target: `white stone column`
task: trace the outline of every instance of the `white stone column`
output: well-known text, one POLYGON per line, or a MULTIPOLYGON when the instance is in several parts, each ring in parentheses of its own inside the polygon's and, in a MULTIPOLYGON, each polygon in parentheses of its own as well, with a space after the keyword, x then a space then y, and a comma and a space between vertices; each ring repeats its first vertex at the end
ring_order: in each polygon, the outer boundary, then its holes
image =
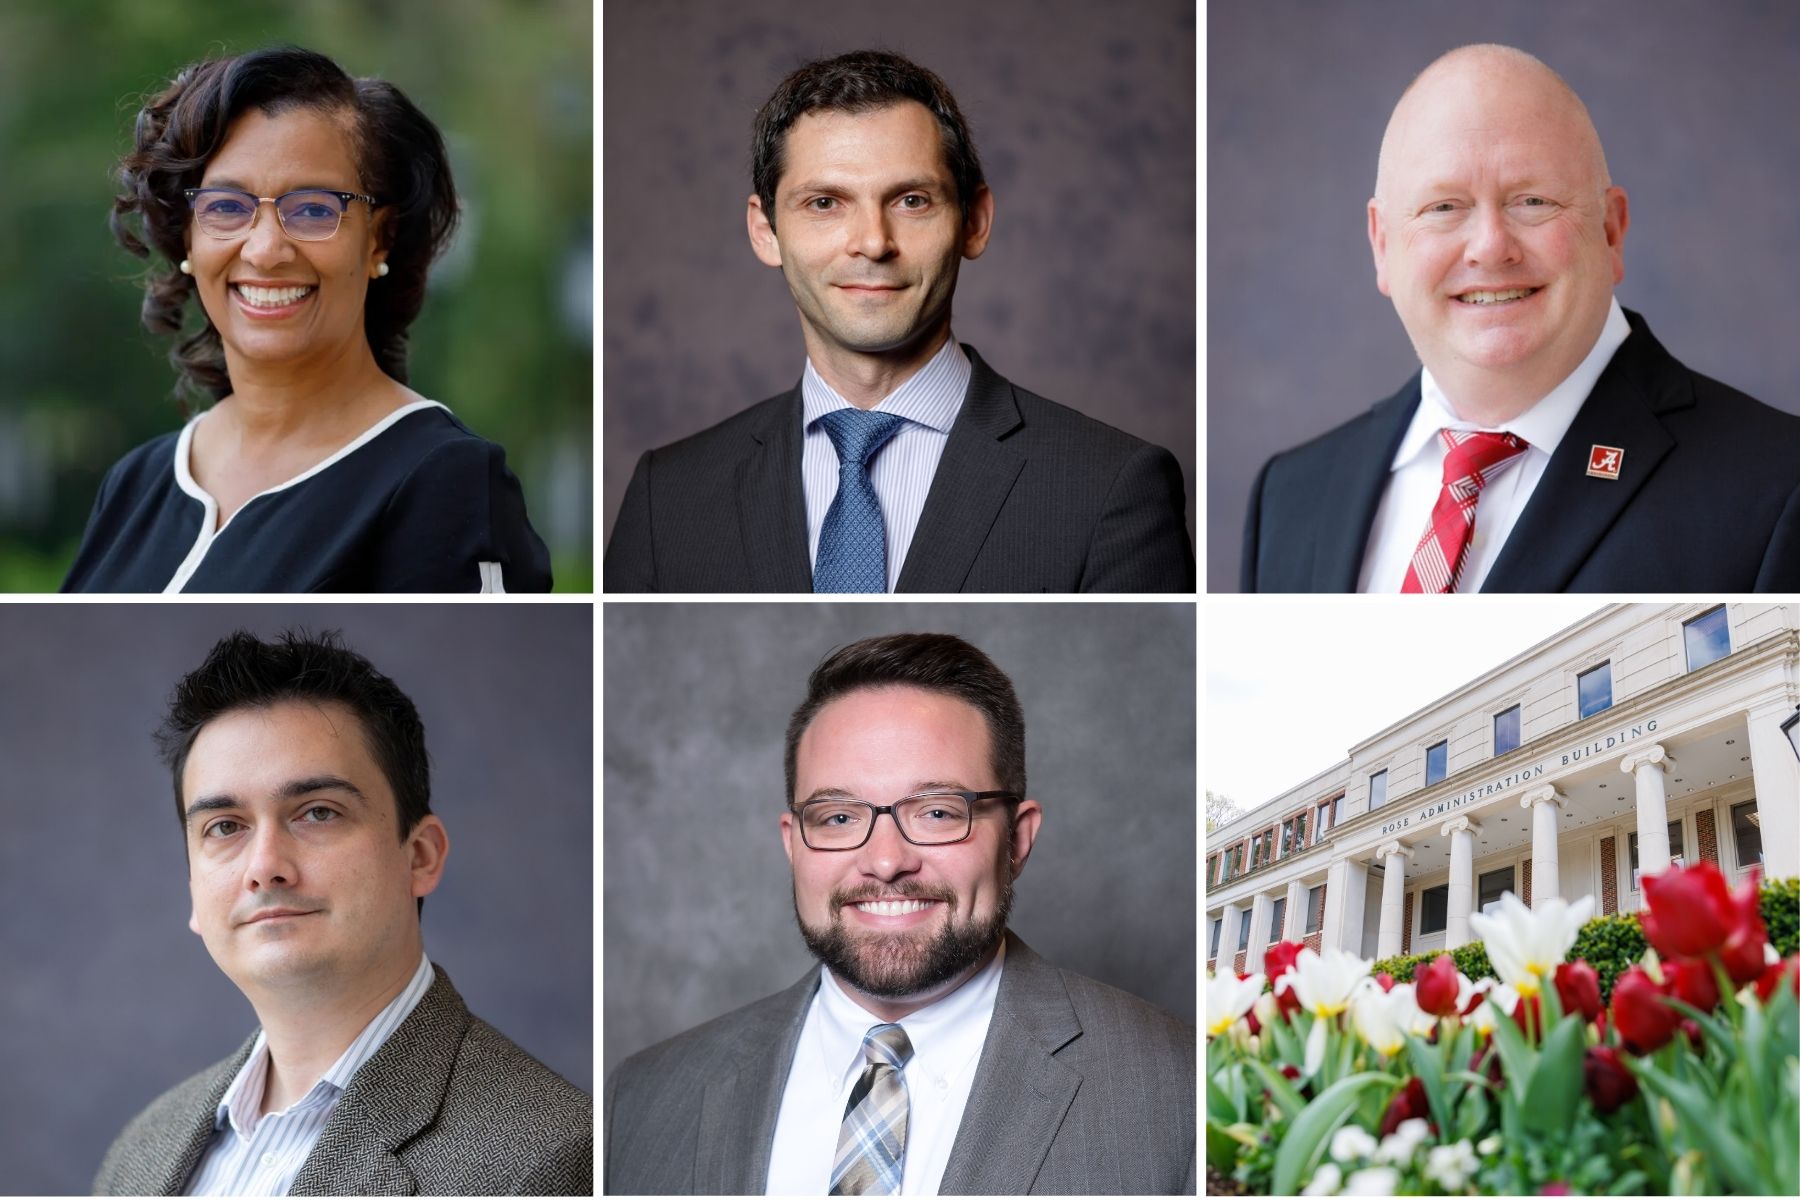
POLYGON ((1469 918, 1474 902, 1473 853, 1474 834, 1480 831, 1480 825, 1465 816, 1453 818, 1442 826, 1441 834, 1449 838, 1451 848, 1447 906, 1446 949, 1454 949, 1470 942, 1469 918))
POLYGON ((1559 834, 1558 815, 1565 798, 1553 784, 1532 789, 1522 797, 1521 807, 1531 811, 1532 837, 1532 884, 1530 900, 1534 910, 1545 901, 1560 897, 1559 834))
POLYGON ((1384 844, 1378 850, 1378 855, 1384 859, 1384 875, 1377 950, 1377 958, 1387 958, 1400 954, 1403 939, 1405 879, 1405 862, 1412 854, 1412 849, 1396 839, 1384 844))
POLYGON ((1272 913, 1271 897, 1266 893, 1258 891, 1253 899, 1251 910, 1251 925, 1244 970, 1250 973, 1260 972, 1263 955, 1268 945, 1269 925, 1272 913))
POLYGON ((1345 858, 1332 863, 1328 871, 1323 946, 1340 948, 1360 956, 1363 931, 1365 894, 1368 872, 1365 864, 1354 859, 1345 858))
POLYGON ((1751 710, 1747 716, 1749 746, 1764 859, 1763 879, 1800 876, 1800 762, 1780 725, 1795 713, 1793 698, 1785 696, 1751 710))
POLYGON ((1620 760, 1621 770, 1634 778, 1640 876, 1661 873, 1668 869, 1670 862, 1665 774, 1665 766, 1674 761, 1661 743, 1626 753, 1620 760))
POLYGON ((1305 905, 1308 888, 1303 881, 1296 879, 1290 883, 1287 892, 1282 940, 1293 942, 1304 941, 1306 916, 1305 905))
POLYGON ((1215 966, 1215 971, 1231 972, 1238 940, 1238 928, 1241 921, 1242 907, 1236 903, 1227 903, 1224 908, 1222 916, 1221 932, 1215 966))

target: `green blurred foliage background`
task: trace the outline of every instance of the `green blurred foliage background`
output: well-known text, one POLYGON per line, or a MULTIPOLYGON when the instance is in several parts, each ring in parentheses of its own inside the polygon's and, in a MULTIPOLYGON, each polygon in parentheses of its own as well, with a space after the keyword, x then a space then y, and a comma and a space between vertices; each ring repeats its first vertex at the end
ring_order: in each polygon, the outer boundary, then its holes
POLYGON ((354 76, 380 76, 399 86, 444 132, 464 211, 456 240, 432 273, 429 298, 412 330, 411 387, 447 405, 477 433, 504 446, 525 490, 532 522, 551 550, 557 591, 592 591, 592 7, 581 0, 0 0, 0 422, 0 591, 55 591, 72 560, 101 478, 120 454, 182 423, 166 341, 149 335, 138 321, 143 263, 119 248, 107 227, 117 158, 128 148, 137 107, 190 61, 289 42, 328 54, 354 76))

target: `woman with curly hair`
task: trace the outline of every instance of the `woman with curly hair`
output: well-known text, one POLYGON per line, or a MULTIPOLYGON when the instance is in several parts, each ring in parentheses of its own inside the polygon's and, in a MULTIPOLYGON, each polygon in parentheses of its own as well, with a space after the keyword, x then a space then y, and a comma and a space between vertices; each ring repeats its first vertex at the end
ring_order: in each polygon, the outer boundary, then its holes
POLYGON ((170 355, 184 391, 212 402, 179 429, 132 450, 107 473, 64 591, 199 592, 449 592, 549 590, 548 554, 528 522, 522 492, 499 447, 472 434, 447 408, 407 388, 408 329, 422 306, 429 266, 448 244, 458 207, 442 137, 432 123, 391 83, 352 78, 328 57, 286 46, 191 65, 140 111, 111 222, 123 247, 151 262, 142 314, 146 328, 178 340, 170 355), (206 320, 198 332, 182 337, 188 300, 196 295, 206 320))

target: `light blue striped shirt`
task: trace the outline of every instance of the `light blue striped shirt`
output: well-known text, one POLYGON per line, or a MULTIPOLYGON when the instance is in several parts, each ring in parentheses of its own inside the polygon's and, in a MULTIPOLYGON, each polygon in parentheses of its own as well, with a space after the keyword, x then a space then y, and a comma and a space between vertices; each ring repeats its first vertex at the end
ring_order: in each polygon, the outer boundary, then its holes
POLYGON ((280 1112, 260 1116, 270 1058, 265 1036, 260 1030, 245 1063, 224 1094, 215 1115, 215 1136, 189 1181, 186 1194, 200 1196, 285 1196, 325 1127, 355 1072, 370 1059, 420 1002, 435 976, 425 955, 405 988, 369 1022, 334 1064, 302 1099, 280 1112))
MULTIPOLYGON (((952 335, 936 355, 871 410, 905 417, 905 424, 877 454, 868 471, 883 514, 887 551, 887 592, 894 590, 950 430, 962 406, 972 373, 972 366, 952 335)), ((816 564, 821 527, 839 484, 839 462, 835 447, 818 419, 830 411, 853 407, 824 381, 808 358, 802 382, 804 443, 802 468, 807 512, 810 560, 816 564)))

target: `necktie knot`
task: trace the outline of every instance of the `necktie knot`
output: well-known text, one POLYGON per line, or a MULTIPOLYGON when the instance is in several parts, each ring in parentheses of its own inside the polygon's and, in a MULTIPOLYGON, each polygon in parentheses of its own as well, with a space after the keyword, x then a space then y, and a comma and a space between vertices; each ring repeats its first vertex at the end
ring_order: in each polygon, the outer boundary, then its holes
POLYGON ((823 414, 819 419, 839 457, 841 471, 846 468, 864 469, 877 452, 898 432, 904 423, 904 418, 891 413, 870 412, 846 407, 823 414))
POLYGON ((1454 591, 1470 552, 1481 489, 1529 449, 1526 441, 1510 433, 1441 429, 1438 434, 1445 447, 1442 486, 1427 528, 1415 551, 1401 589, 1409 593, 1454 591))
POLYGON ((871 1064, 888 1066, 898 1071, 903 1069, 912 1056, 913 1050, 908 1036, 899 1024, 883 1024, 872 1027, 864 1036, 862 1046, 864 1057, 871 1064))
POLYGON ((1466 488, 1473 495, 1500 469, 1526 450, 1528 445, 1514 434, 1493 432, 1441 429, 1439 434, 1446 447, 1442 482, 1447 486, 1466 488))
POLYGON ((904 1181, 904 1159, 909 1113, 909 1100, 902 1071, 913 1052, 905 1031, 897 1024, 877 1024, 863 1036, 862 1049, 865 1064, 850 1095, 842 1121, 831 1174, 830 1195, 898 1194, 904 1181))

